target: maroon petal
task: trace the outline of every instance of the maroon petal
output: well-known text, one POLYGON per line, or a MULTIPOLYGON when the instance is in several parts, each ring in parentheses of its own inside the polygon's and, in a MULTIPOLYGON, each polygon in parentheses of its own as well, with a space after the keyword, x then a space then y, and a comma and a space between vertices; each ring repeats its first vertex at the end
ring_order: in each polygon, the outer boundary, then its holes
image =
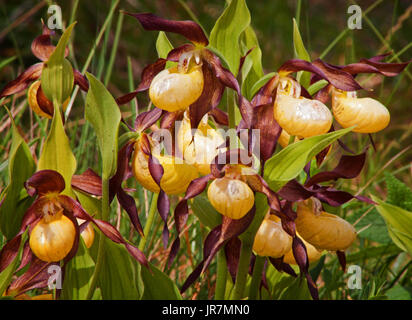
POLYGON ((209 112, 209 116, 210 114, 218 124, 226 126, 230 123, 229 122, 228 114, 217 107, 213 107, 209 112))
POLYGON ((340 264, 344 273, 345 273, 346 267, 346 259, 345 252, 341 251, 336 251, 337 256, 340 264))
POLYGON ((96 196, 101 196, 102 194, 102 181, 100 176, 91 169, 89 168, 84 172, 80 175, 74 175, 72 176, 71 185, 74 189, 96 196))
MULTIPOLYGON (((254 108, 252 124, 252 128, 259 130, 260 144, 260 155, 263 167, 265 162, 272 156, 276 148, 277 142, 282 130, 273 115, 273 104, 266 104, 254 108)), ((248 140, 252 143, 251 139, 248 140)))
POLYGON ((170 209, 170 202, 168 197, 166 193, 162 189, 160 185, 161 179, 165 170, 163 168, 157 159, 150 152, 149 157, 149 169, 150 173, 154 180, 157 184, 159 186, 160 190, 157 202, 157 208, 159 213, 161 217, 164 222, 164 226, 162 234, 163 244, 166 249, 169 237, 169 232, 167 224, 167 221, 170 209))
POLYGON ((255 214, 255 207, 253 207, 244 217, 238 220, 233 220, 224 216, 223 219, 222 224, 217 226, 213 229, 209 233, 205 240, 203 250, 203 259, 193 272, 189 276, 183 285, 181 289, 182 294, 205 270, 206 270, 214 257, 220 248, 228 241, 233 238, 238 236, 244 232, 248 227, 252 221, 255 214))
POLYGON ((3 89, 0 93, 0 98, 7 96, 9 96, 22 91, 28 87, 30 83, 40 78, 43 66, 43 63, 38 63, 31 66, 27 69, 14 80, 10 81, 3 89))
POLYGON ((331 145, 329 145, 316 155, 316 159, 317 167, 320 167, 328 153, 331 148, 331 145))
MULTIPOLYGON (((47 61, 52 53, 54 52, 55 47, 51 42, 51 34, 50 30, 48 30, 41 35, 35 38, 32 43, 31 46, 31 50, 34 55, 40 60, 43 61, 47 61)), ((43 31, 46 31, 45 30, 43 27, 43 31)), ((43 26, 46 28, 47 28, 47 26, 43 26)))
POLYGON ((278 196, 275 192, 271 190, 267 183, 260 175, 256 174, 254 175, 247 175, 246 178, 247 182, 249 185, 254 191, 259 192, 263 194, 267 197, 269 206, 272 210, 277 212, 281 212, 281 207, 280 202, 278 196))
POLYGON ((179 236, 185 225, 187 221, 188 215, 188 208, 187 201, 192 198, 196 197, 198 195, 203 192, 206 187, 208 182, 212 177, 210 174, 203 177, 198 178, 191 181, 187 189, 184 197, 176 206, 174 213, 175 226, 177 234, 177 239, 173 243, 172 248, 169 254, 168 261, 168 266, 170 267, 180 247, 180 243, 179 236))
POLYGON ((52 117, 54 113, 54 107, 52 102, 47 98, 42 89, 42 88, 41 84, 38 88, 36 95, 36 99, 40 109, 44 112, 52 117))
POLYGON ((134 125, 135 130, 140 132, 145 130, 151 126, 159 120, 161 116, 165 113, 164 111, 155 107, 152 110, 139 114, 136 118, 134 125))
POLYGON ((137 210, 136 203, 133 197, 127 194, 123 189, 119 189, 117 193, 117 198, 121 206, 127 213, 134 227, 139 233, 142 236, 144 236, 143 229, 141 224, 139 218, 137 210))
MULTIPOLYGON (((250 102, 242 96, 239 84, 234 75, 230 71, 223 67, 219 58, 215 54, 207 49, 203 52, 205 59, 212 69, 215 76, 223 85, 232 89, 237 92, 238 100, 238 106, 243 119, 247 123, 248 127, 250 127, 253 115, 253 108, 250 102)), ((216 100, 216 104, 212 102, 212 108, 219 104, 221 97, 221 93, 216 100)))
POLYGON ((279 191, 278 194, 283 198, 289 201, 293 202, 307 199, 316 194, 316 192, 314 192, 306 188, 299 183, 294 179, 285 184, 279 191))
POLYGON ((279 80, 279 76, 277 75, 273 77, 258 91, 258 92, 254 97, 251 102, 253 106, 257 106, 262 105, 274 103, 273 102, 276 95, 276 90, 279 80))
MULTIPOLYGON (((328 64, 319 59, 318 59, 313 62, 314 67, 315 66, 320 70, 321 70, 324 75, 324 79, 331 83, 335 87, 342 90, 347 91, 355 91, 363 88, 355 81, 352 75, 342 70, 336 69, 332 67, 328 64)), ((321 75, 318 71, 317 74, 321 75)))
POLYGON ((203 46, 207 46, 209 42, 201 27, 196 23, 192 21, 177 21, 164 19, 150 13, 144 13, 136 14, 124 12, 126 14, 134 17, 139 20, 144 29, 149 30, 153 30, 169 32, 177 33, 182 35, 192 42, 203 46))
POLYGON ((329 92, 331 87, 330 83, 323 88, 318 91, 314 96, 313 98, 323 103, 324 104, 328 103, 328 102, 330 98, 329 92))
POLYGON ((122 183, 126 180, 128 176, 128 172, 130 171, 129 164, 130 158, 132 153, 134 149, 134 141, 129 141, 118 151, 118 155, 117 168, 115 175, 110 179, 109 186, 110 194, 109 198, 111 202, 116 194, 122 189, 122 183))
POLYGON ((315 175, 308 180, 305 184, 306 187, 309 187, 315 184, 331 180, 335 180, 339 178, 350 179, 357 177, 360 173, 364 165, 366 157, 366 153, 365 152, 358 155, 343 155, 340 160, 337 166, 331 171, 327 171, 321 172, 315 175))
POLYGON ((238 269, 238 264, 240 255, 241 243, 240 239, 238 237, 234 237, 226 243, 225 248, 225 253, 228 270, 232 278, 233 283, 235 283, 237 271, 238 269))
POLYGON ((65 183, 63 178, 60 173, 52 170, 42 170, 37 172, 30 178, 25 182, 25 188, 27 189, 27 193, 31 196, 37 195, 41 196, 50 193, 61 193, 65 188, 65 183))
POLYGON ((75 237, 74 242, 70 251, 64 258, 63 263, 64 266, 75 256, 78 250, 78 248, 80 240, 80 230, 79 225, 76 218, 73 214, 71 210, 64 210, 64 215, 71 220, 75 228, 75 237))
POLYGON ((222 97, 224 89, 224 85, 216 79, 212 69, 205 63, 202 67, 203 74, 204 80, 204 84, 202 93, 198 99, 194 103, 189 106, 189 117, 192 128, 197 129, 198 125, 205 114, 218 105, 222 97))
POLYGON ((9 266, 10 263, 16 258, 21 241, 22 236, 19 234, 12 239, 6 243, 0 252, 0 273, 9 266))
POLYGON ((293 254, 298 265, 301 273, 305 275, 307 282, 308 288, 313 299, 317 300, 319 299, 317 287, 310 275, 308 270, 309 266, 309 260, 307 254, 306 248, 302 240, 296 236, 293 239, 292 246, 293 254))
POLYGON ((192 51, 196 49, 196 48, 194 45, 190 44, 183 44, 183 45, 173 49, 169 52, 166 58, 166 60, 174 62, 179 62, 180 58, 180 57, 183 53, 192 51))
MULTIPOLYGON (((386 76, 392 77, 396 76, 403 71, 412 60, 406 62, 398 63, 387 63, 379 62, 375 59, 371 58, 372 59, 361 59, 360 62, 369 66, 371 66, 375 68, 378 72, 386 76)), ((349 66, 347 66, 343 69, 345 70, 345 68, 349 66)))

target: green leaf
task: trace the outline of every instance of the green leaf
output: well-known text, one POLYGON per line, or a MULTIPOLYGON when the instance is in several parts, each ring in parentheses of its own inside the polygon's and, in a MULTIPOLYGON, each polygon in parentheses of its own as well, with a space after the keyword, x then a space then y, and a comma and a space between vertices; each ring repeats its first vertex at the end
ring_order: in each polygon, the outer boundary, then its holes
POLYGON ((66 99, 70 96, 74 83, 73 69, 70 63, 65 57, 65 50, 76 22, 73 22, 66 30, 61 37, 55 49, 48 59, 44 64, 41 77, 42 87, 44 93, 49 100, 57 103, 60 107, 66 99))
POLYGON ((250 13, 247 7, 245 0, 232 0, 218 19, 211 32, 210 37, 210 45, 222 53, 229 65, 229 70, 236 76, 238 73, 241 55, 239 40, 240 36, 250 23, 250 13))
POLYGON ((79 246, 76 255, 66 266, 64 280, 61 298, 65 300, 82 300, 86 299, 95 266, 95 264, 88 252, 88 250, 84 243, 82 237, 80 237, 79 246))
POLYGON ((16 235, 20 228, 23 217, 27 208, 31 205, 32 201, 31 197, 28 197, 23 186, 25 181, 32 176, 35 171, 35 164, 28 146, 20 134, 12 118, 10 116, 12 128, 12 141, 9 155, 8 174, 9 184, 2 194, 0 198, 3 202, 0 208, 0 230, 7 239, 11 239, 16 235))
POLYGON ((257 81, 264 75, 263 71, 262 62, 262 52, 259 45, 257 37, 252 27, 248 26, 243 33, 241 43, 243 48, 242 55, 246 54, 248 50, 252 49, 252 50, 245 59, 244 63, 242 67, 242 93, 249 101, 252 97, 250 94, 250 90, 257 81))
POLYGON ((38 162, 38 170, 43 170, 48 169, 57 171, 62 175, 65 181, 65 188, 62 193, 70 196, 74 196, 71 186, 71 180, 76 168, 76 159, 70 147, 69 140, 64 129, 61 114, 55 105, 52 122, 49 134, 44 144, 40 158, 38 162))
POLYGON ((351 215, 346 220, 352 224, 358 220, 362 216, 364 217, 357 223, 355 227, 357 231, 363 230, 358 234, 358 237, 370 240, 382 244, 386 244, 391 243, 391 239, 389 236, 385 222, 376 209, 375 207, 364 216, 365 212, 369 210, 372 206, 367 206, 363 208, 358 210, 357 210, 351 215))
POLYGON ((252 97, 272 78, 277 74, 276 72, 272 72, 263 76, 255 82, 251 89, 250 90, 249 96, 252 97))
MULTIPOLYGON (((311 62, 310 56, 307 51, 303 43, 298 26, 295 19, 293 17, 293 40, 295 55, 298 58, 307 61, 311 62)), ((310 73, 306 71, 300 71, 302 72, 298 72, 297 79, 300 83, 300 84, 306 88, 310 85, 310 73)))
POLYGON ((407 186, 399 180, 395 178, 391 173, 385 172, 385 180, 387 187, 388 193, 386 202, 400 207, 408 211, 412 211, 412 190, 407 186))
POLYGON ((117 165, 117 156, 118 144, 117 140, 121 116, 119 108, 115 100, 102 83, 91 74, 86 74, 90 84, 90 88, 87 94, 86 100, 85 117, 92 125, 95 131, 99 145, 102 158, 102 179, 107 180, 115 174, 117 165))
POLYGON ((104 238, 105 244, 104 262, 100 273, 98 282, 103 300, 135 300, 140 299, 143 291, 142 283, 140 277, 140 271, 142 267, 134 260, 131 257, 123 245, 117 244, 106 238, 104 238))
POLYGON ((141 268, 141 272, 142 278, 144 285, 144 293, 142 299, 145 300, 183 300, 178 289, 174 282, 164 273, 157 268, 153 265, 149 263, 150 270, 144 267, 141 268))
POLYGON ((201 223, 211 229, 212 229, 221 223, 221 216, 214 208, 210 203, 207 197, 203 195, 199 195, 193 199, 190 205, 192 209, 194 214, 198 217, 201 223))
POLYGON ((21 241, 19 247, 18 253, 14 259, 0 274, 0 297, 1 297, 9 285, 12 279, 12 277, 14 273, 18 266, 19 261, 21 260, 24 243, 26 242, 28 234, 28 228, 23 234, 21 238, 21 241))
POLYGON ((387 225, 389 234, 393 241, 399 248, 412 254, 412 212, 403 209, 385 202, 373 196, 372 199, 379 204, 376 207, 378 211, 384 219, 387 225))
POLYGON ((265 169, 265 179, 273 190, 277 191, 285 184, 289 181, 297 177, 303 169, 306 164, 317 154, 326 147, 353 129, 353 127, 348 128, 321 135, 311 137, 289 145, 278 153, 273 156, 266 162, 265 169))

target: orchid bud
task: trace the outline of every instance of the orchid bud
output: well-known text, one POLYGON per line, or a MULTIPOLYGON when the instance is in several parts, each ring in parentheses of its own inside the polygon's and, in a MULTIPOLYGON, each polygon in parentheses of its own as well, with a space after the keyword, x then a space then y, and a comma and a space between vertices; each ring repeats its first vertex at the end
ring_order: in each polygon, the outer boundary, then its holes
POLYGON ((300 84, 293 79, 288 77, 282 77, 279 82, 274 107, 274 116, 279 125, 291 135, 301 138, 305 138, 326 133, 328 132, 332 124, 332 115, 330 111, 322 102, 305 98, 300 96, 301 90, 300 84))
POLYGON ((335 88, 332 94, 332 108, 333 114, 337 122, 344 128, 355 126, 353 130, 354 132, 365 133, 375 133, 387 127, 390 121, 390 114, 387 108, 377 100, 368 97, 364 98, 357 98, 356 92, 347 92, 339 90, 335 88))

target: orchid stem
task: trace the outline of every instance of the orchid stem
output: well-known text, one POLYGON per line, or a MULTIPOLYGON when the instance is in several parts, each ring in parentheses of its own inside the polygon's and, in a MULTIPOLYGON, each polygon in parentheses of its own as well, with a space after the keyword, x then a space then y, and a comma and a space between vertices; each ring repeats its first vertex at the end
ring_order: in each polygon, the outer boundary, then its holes
POLYGON ((225 296, 226 287, 227 275, 227 265, 225 253, 223 249, 224 248, 220 249, 217 255, 217 276, 216 283, 215 296, 215 300, 223 300, 225 296))
POLYGON ((242 241, 241 250, 239 260, 238 267, 235 284, 232 297, 232 300, 238 300, 242 299, 244 295, 245 287, 247 280, 248 272, 250 263, 250 259, 252 251, 252 244, 246 241, 242 241))
POLYGON ((258 298, 258 294, 261 282, 263 269, 264 269, 265 261, 266 261, 265 257, 257 256, 256 257, 256 258, 253 270, 252 279, 249 291, 249 300, 255 300, 258 298))
POLYGON ((154 221, 156 214, 157 205, 157 201, 159 194, 154 192, 152 198, 151 202, 150 209, 146 223, 144 229, 144 237, 141 238, 138 248, 143 252, 145 247, 148 236, 149 233, 154 221))
MULTIPOLYGON (((104 257, 105 239, 104 235, 100 232, 97 258, 94 272, 91 281, 88 293, 85 300, 90 300, 92 297, 96 288, 99 275, 101 268, 103 264, 104 257)), ((109 194, 109 178, 102 178, 102 211, 101 220, 107 221, 109 216, 110 211, 109 194)))

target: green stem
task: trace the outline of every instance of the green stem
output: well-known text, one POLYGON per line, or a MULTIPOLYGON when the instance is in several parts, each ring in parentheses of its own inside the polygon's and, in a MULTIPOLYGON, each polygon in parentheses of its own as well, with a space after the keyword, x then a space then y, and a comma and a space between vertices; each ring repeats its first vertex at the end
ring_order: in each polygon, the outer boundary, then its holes
POLYGON ((249 291, 249 300, 255 300, 258 298, 258 294, 262 277, 262 274, 264 267, 266 259, 265 257, 257 256, 256 257, 256 258, 253 270, 252 279, 249 291))
POLYGON ((215 296, 215 300, 223 300, 225 297, 226 286, 227 276, 227 265, 225 253, 223 249, 224 248, 220 249, 217 255, 217 276, 216 283, 215 296))
POLYGON ((243 298, 245 287, 247 280, 251 254, 252 252, 252 244, 248 242, 242 241, 242 243, 238 267, 235 284, 233 291, 232 300, 238 300, 243 298))
MULTIPOLYGON (((88 293, 86 297, 86 301, 91 299, 96 288, 97 283, 99 274, 102 266, 103 265, 104 255, 105 239, 104 235, 100 232, 97 258, 94 272, 91 281, 88 293)), ((103 177, 102 182, 102 214, 101 218, 103 221, 107 221, 109 216, 110 211, 109 194, 109 179, 103 177)))
POLYGON ((148 236, 148 235, 153 224, 154 219, 156 215, 157 204, 157 200, 159 195, 158 193, 153 193, 149 213, 144 229, 144 237, 141 238, 138 248, 142 251, 144 250, 148 236))

